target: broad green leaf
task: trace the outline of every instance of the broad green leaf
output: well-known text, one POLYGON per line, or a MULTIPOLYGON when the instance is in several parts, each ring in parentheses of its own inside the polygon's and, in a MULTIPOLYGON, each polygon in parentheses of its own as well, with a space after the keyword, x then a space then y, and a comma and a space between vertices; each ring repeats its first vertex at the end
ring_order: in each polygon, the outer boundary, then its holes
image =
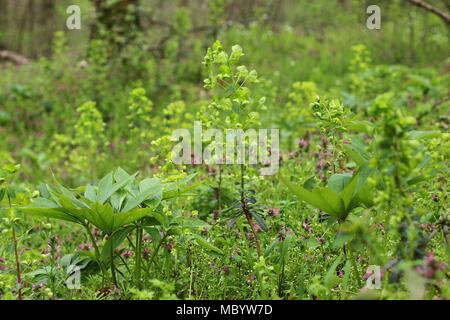
POLYGON ((154 211, 150 208, 138 208, 128 212, 125 212, 113 213, 113 221, 112 230, 114 231, 125 225, 127 225, 132 223, 142 218, 147 216, 151 216, 154 211))
POLYGON ((113 250, 120 246, 123 242, 127 236, 134 228, 133 226, 129 226, 131 227, 124 228, 113 233, 104 244, 101 254, 101 260, 106 263, 110 262, 110 258, 111 246, 113 246, 113 250))
POLYGON ((58 208, 59 206, 57 204, 50 200, 45 198, 39 197, 31 200, 31 203, 38 207, 47 208, 58 208))
POLYGON ((115 183, 113 183, 113 173, 111 172, 100 181, 98 185, 98 195, 97 199, 99 203, 103 204, 116 192, 135 179, 135 175, 131 176, 129 176, 126 178, 115 183))
POLYGON ((149 182, 140 185, 140 190, 139 194, 135 197, 132 198, 130 197, 127 198, 127 201, 122 211, 126 212, 138 206, 143 202, 147 200, 148 200, 154 196, 162 195, 162 187, 161 183, 159 179, 152 179, 152 182, 147 181, 149 182), (148 189, 142 190, 143 187, 148 187, 148 189))
POLYGON ((157 220, 160 225, 166 228, 170 227, 169 226, 169 221, 166 216, 162 213, 155 210, 152 214, 151 216, 157 220))
POLYGON ((361 205, 362 204, 367 205, 371 202, 372 198, 372 193, 366 182, 368 178, 372 173, 374 169, 370 169, 367 165, 363 165, 365 166, 360 167, 357 173, 353 176, 352 180, 349 185, 345 188, 341 195, 344 201, 346 208, 347 213, 351 211, 352 209, 361 205))
POLYGON ((348 173, 344 173, 342 174, 335 174, 330 177, 327 184, 329 188, 337 193, 341 193, 350 181, 352 179, 352 175, 348 173))
POLYGON ((220 249, 210 243, 200 236, 196 235, 194 235, 195 242, 200 246, 205 249, 216 253, 222 255, 224 255, 224 252, 220 249))
POLYGON ((56 203, 59 207, 76 208, 86 207, 86 205, 76 198, 74 194, 70 191, 62 186, 58 184, 58 189, 48 186, 47 187, 51 200, 56 203))
POLYGON ((97 194, 95 186, 87 185, 85 190, 84 197, 87 199, 92 202, 96 202, 97 200, 97 194))
POLYGON ((127 195, 125 191, 121 192, 119 192, 119 191, 115 193, 110 197, 109 202, 112 206, 113 207, 115 212, 123 211, 122 210, 123 206, 125 202, 127 195))
POLYGON ((107 234, 111 234, 114 230, 113 225, 114 227, 114 220, 113 215, 114 213, 112 207, 108 204, 101 204, 97 202, 91 206, 91 210, 86 210, 84 213, 87 220, 92 224, 107 234))
POLYGON ((326 203, 332 208, 332 212, 330 212, 324 211, 330 214, 339 217, 340 219, 345 211, 345 206, 343 201, 339 195, 335 192, 332 190, 328 188, 317 188, 313 190, 313 193, 317 194, 321 198, 323 203, 324 202, 326 203))
MULTIPOLYGON (((306 202, 316 208, 332 215, 337 216, 339 212, 334 206, 330 205, 326 199, 324 201, 323 195, 324 193, 317 189, 315 189, 311 192, 307 190, 302 187, 295 185, 288 181, 285 177, 281 175, 280 177, 284 184, 300 199, 306 202)), ((334 196, 334 200, 335 204, 340 202, 339 196, 334 196)))
POLYGON ((359 168, 357 174, 356 174, 358 179, 356 180, 358 181, 357 186, 355 192, 358 193, 366 184, 366 182, 369 177, 374 171, 374 170, 367 165, 363 165, 363 166, 359 168))
POLYGON ((356 190, 358 185, 358 181, 359 175, 355 174, 350 180, 349 182, 344 188, 341 193, 341 197, 344 203, 344 204, 347 214, 349 211, 350 204, 354 197, 356 193, 356 190))
POLYGON ((61 209, 57 208, 58 209, 50 208, 40 208, 26 207, 22 207, 24 208, 19 208, 23 213, 32 215, 33 216, 41 218, 47 218, 60 220, 67 221, 75 223, 82 224, 82 220, 70 214, 63 212, 61 209))
POLYGON ((160 241, 161 237, 160 232, 157 227, 144 226, 144 230, 150 235, 152 239, 152 243, 156 243, 160 241))

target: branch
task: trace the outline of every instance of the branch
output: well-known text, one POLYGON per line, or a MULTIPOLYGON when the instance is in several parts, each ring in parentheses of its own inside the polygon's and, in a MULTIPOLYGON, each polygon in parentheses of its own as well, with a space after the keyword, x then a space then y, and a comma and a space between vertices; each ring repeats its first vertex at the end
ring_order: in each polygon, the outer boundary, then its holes
POLYGON ((2 50, 1 52, 0 50, 0 60, 6 60, 11 61, 17 65, 23 65, 28 63, 28 59, 21 55, 17 53, 10 51, 6 50, 2 50))
POLYGON ((447 13, 433 6, 428 3, 421 0, 408 0, 410 3, 416 6, 424 9, 436 15, 442 19, 448 25, 450 25, 450 15, 447 13))

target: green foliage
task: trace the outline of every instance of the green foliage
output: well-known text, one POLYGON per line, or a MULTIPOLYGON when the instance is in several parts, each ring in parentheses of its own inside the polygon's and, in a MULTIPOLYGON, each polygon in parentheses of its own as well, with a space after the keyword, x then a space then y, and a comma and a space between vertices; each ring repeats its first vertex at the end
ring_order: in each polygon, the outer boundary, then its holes
POLYGON ((51 164, 55 165, 58 170, 60 165, 66 167, 67 174, 74 175, 84 175, 85 178, 95 176, 95 167, 104 161, 103 152, 107 143, 104 133, 106 127, 101 114, 96 107, 94 102, 90 101, 81 105, 77 110, 79 116, 74 126, 74 130, 66 134, 55 134, 54 139, 50 145, 50 149, 53 151, 50 160, 51 164))
MULTIPOLYGON (((311 1, 242 3, 218 0, 201 7, 191 1, 181 8, 172 3, 120 6, 121 1, 104 1, 95 16, 91 1, 82 2, 85 20, 81 32, 55 32, 52 42, 32 38, 27 30, 15 48, 23 53, 44 48, 48 54, 19 67, 2 63, 0 88, 0 299, 428 299, 449 299, 449 269, 448 160, 450 156, 449 121, 448 31, 440 20, 398 0, 382 3, 389 12, 382 22, 382 29, 372 32, 364 28, 364 3, 357 1, 311 1), (204 129, 280 129, 280 176, 259 176, 258 165, 173 164, 173 130, 192 128, 193 121, 202 121, 204 129), (381 290, 366 288, 367 266, 381 266, 381 290), (71 290, 65 283, 81 268, 81 290, 71 290)), ((2 27, 0 42, 8 46, 16 33, 2 27)))
POLYGON ((297 186, 294 185, 284 178, 284 182, 296 196, 314 207, 332 215, 337 221, 345 221, 349 213, 354 209, 361 206, 370 206, 372 202, 373 190, 366 182, 372 171, 367 167, 361 167, 353 176, 348 174, 335 174, 329 178, 327 187, 315 187, 311 185, 297 186))

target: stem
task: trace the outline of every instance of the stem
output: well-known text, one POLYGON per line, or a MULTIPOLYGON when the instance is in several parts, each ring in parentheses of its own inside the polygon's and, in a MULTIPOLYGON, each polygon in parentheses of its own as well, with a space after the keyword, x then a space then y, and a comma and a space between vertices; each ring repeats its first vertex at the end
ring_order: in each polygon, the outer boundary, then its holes
POLYGON ((220 164, 218 167, 219 173, 218 191, 217 197, 218 203, 218 213, 220 216, 222 207, 221 192, 222 176, 222 172, 220 164))
MULTIPOLYGON (((114 260, 114 247, 112 243, 111 242, 110 250, 110 254, 111 272, 113 284, 117 287, 117 282, 115 269, 114 260)), ((108 237, 112 237, 112 235, 108 235, 108 237)))
POLYGON ((280 274, 278 286, 278 296, 281 297, 282 295, 282 288, 284 280, 285 266, 285 262, 283 258, 282 267, 281 274, 280 274))
MULTIPOLYGON (((55 251, 55 243, 56 239, 50 236, 50 243, 49 241, 50 252, 51 260, 50 258, 51 274, 50 278, 51 284, 51 289, 54 294, 56 292, 55 283, 56 279, 55 270, 55 264, 56 260, 55 251)), ((49 299, 53 301, 53 297, 49 299)))
POLYGON ((190 270, 190 278, 189 291, 189 295, 188 299, 191 299, 192 290, 193 280, 193 270, 191 265, 190 270))
POLYGON ((362 283, 361 284, 361 279, 357 266, 355 258, 352 251, 351 250, 347 250, 349 251, 350 260, 354 270, 357 278, 358 286, 361 287, 362 283))
POLYGON ((143 231, 142 227, 138 224, 136 231, 136 243, 135 270, 135 279, 136 285, 140 290, 142 286, 141 283, 141 269, 142 249, 142 243, 143 231))
POLYGON ((152 255, 149 260, 146 275, 147 273, 147 279, 150 271, 150 267, 153 262, 155 257, 159 250, 162 244, 166 238, 167 237, 167 233, 165 233, 163 237, 160 240, 157 245, 157 246, 154 251, 152 255))
POLYGON ((245 189, 244 178, 245 168, 244 164, 241 164, 241 203, 244 214, 250 227, 255 240, 256 247, 258 256, 259 258, 262 254, 259 239, 256 231, 254 227, 252 217, 246 202, 245 197, 245 189))
POLYGON ((15 230, 13 225, 12 228, 12 234, 14 247, 15 259, 16 265, 17 283, 19 284, 18 295, 18 299, 21 300, 22 300, 22 284, 21 273, 19 257, 18 252, 17 244, 17 240, 15 230))
POLYGON ((101 260, 101 257, 99 249, 96 242, 95 238, 92 233, 90 229, 88 224, 87 223, 83 225, 85 228, 93 245, 97 261, 102 272, 102 282, 104 285, 105 274, 106 276, 106 270, 104 265, 101 260))
MULTIPOLYGON (((21 272, 19 256, 18 251, 18 244, 15 230, 14 226, 14 222, 13 221, 12 228, 12 237, 14 249, 15 258, 16 270, 16 281, 19 286, 18 293, 18 300, 22 300, 22 283, 21 272)), ((10 197, 8 192, 7 191, 7 196, 10 210, 12 208, 11 201, 10 197)))

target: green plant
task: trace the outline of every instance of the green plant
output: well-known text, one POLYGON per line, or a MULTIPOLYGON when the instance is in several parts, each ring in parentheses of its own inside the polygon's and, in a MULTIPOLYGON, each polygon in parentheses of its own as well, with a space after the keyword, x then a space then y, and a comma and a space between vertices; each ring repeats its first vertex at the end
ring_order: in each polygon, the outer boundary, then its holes
POLYGON ((365 206, 371 206, 373 199, 373 186, 366 182, 372 171, 368 166, 362 166, 354 175, 348 174, 336 174, 330 177, 326 187, 315 187, 316 182, 314 178, 308 180, 301 186, 295 185, 283 176, 283 181, 298 198, 306 202, 316 208, 331 215, 337 222, 344 222, 352 210, 358 207, 365 206))
POLYGON ((22 288, 23 284, 22 279, 21 265, 19 253, 17 231, 21 230, 20 229, 20 219, 16 215, 16 211, 12 207, 12 203, 11 199, 13 196, 13 190, 10 185, 14 176, 18 172, 20 165, 19 165, 12 162, 4 164, 0 168, 0 206, 3 199, 6 198, 7 200, 7 207, 8 217, 4 219, 5 230, 10 230, 13 247, 15 262, 16 280, 16 284, 18 295, 18 299, 22 301, 22 288))
MULTIPOLYGON (((252 110, 264 109, 265 98, 256 99, 252 94, 248 86, 259 82, 256 71, 247 69, 245 65, 238 65, 244 54, 242 48, 238 45, 233 46, 230 54, 226 53, 221 43, 217 40, 212 47, 208 49, 203 62, 208 72, 208 77, 204 80, 205 88, 214 91, 215 95, 212 102, 201 109, 201 118, 207 128, 217 128, 224 131, 231 128, 248 129, 258 128, 260 124, 259 113, 252 110)), ((258 255, 262 256, 262 251, 259 238, 253 220, 254 218, 263 231, 268 229, 260 214, 263 208, 256 204, 256 200, 252 191, 246 189, 246 176, 249 171, 249 165, 244 162, 239 165, 239 173, 234 174, 239 180, 239 199, 234 202, 229 209, 234 213, 234 218, 244 216, 253 235, 258 255)), ((219 185, 219 194, 220 188, 222 171, 220 168, 219 185)), ((251 142, 244 141, 246 147, 251 142)), ((221 205, 219 200, 219 210, 221 210, 221 205)))
POLYGON ((142 228, 139 221, 145 217, 153 216, 156 208, 163 199, 174 196, 170 188, 164 192, 160 179, 154 178, 148 178, 137 182, 135 178, 137 174, 130 175, 120 168, 110 173, 100 180, 97 185, 87 185, 72 192, 58 183, 53 187, 46 185, 42 192, 42 197, 33 199, 31 207, 20 208, 24 212, 39 217, 45 217, 62 220, 78 224, 84 227, 91 239, 95 249, 96 260, 104 272, 105 262, 109 261, 113 282, 117 285, 114 262, 114 250, 131 230, 127 226, 134 224, 138 234, 137 243, 138 253, 137 257, 136 282, 140 281, 140 252, 142 228), (90 230, 91 225, 101 230, 108 239, 104 246, 103 252, 101 253, 90 230), (109 251, 109 256, 104 252, 109 251))

